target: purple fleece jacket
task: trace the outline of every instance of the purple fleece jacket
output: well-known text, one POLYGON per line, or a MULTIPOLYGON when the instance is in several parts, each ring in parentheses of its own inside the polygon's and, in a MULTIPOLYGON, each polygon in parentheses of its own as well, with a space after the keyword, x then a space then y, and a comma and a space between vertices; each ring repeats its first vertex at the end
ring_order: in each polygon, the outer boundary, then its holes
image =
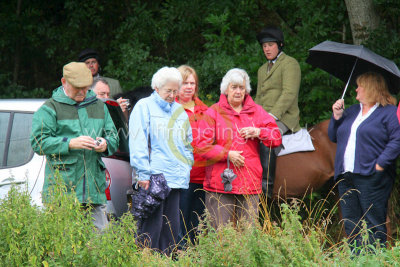
MULTIPOLYGON (((356 133, 356 144, 354 169, 353 173, 364 175, 371 175, 375 173, 375 164, 377 163, 386 170, 394 174, 395 166, 395 161, 400 153, 400 125, 396 115, 397 110, 395 106, 391 105, 383 106, 379 105, 375 111, 364 121, 359 126, 356 133)), ((344 155, 353 123, 361 109, 360 104, 355 104, 345 110, 343 116, 339 120, 335 120, 332 115, 328 130, 328 134, 331 141, 337 143, 337 147, 335 161, 335 180, 344 170, 344 155)))

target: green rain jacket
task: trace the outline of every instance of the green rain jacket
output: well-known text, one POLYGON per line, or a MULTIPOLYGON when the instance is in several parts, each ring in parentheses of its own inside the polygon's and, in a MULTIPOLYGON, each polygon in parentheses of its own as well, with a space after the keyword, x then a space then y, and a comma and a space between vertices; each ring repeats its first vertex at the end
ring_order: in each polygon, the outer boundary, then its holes
POLYGON ((117 150, 119 141, 118 134, 107 108, 105 104, 96 98, 96 94, 89 90, 86 97, 80 104, 65 95, 62 85, 60 87, 54 90, 52 97, 43 104, 35 113, 33 117, 31 139, 31 144, 34 151, 41 155, 46 155, 47 162, 45 172, 45 179, 43 189, 43 199, 46 203, 46 197, 50 186, 56 184, 54 173, 57 168, 65 184, 69 193, 74 190, 78 199, 81 203, 106 204, 105 188, 106 190, 105 165, 100 157, 112 155, 117 150), (69 150, 69 145, 70 139, 82 136, 90 136, 94 139, 101 136, 107 140, 107 149, 104 153, 99 153, 93 150, 81 149, 69 150))

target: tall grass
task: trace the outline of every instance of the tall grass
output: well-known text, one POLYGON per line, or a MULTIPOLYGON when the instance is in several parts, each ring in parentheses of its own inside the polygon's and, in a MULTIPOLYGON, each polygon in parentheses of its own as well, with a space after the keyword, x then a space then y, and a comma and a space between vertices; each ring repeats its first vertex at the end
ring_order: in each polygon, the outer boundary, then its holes
MULTIPOLYGON (((114 222, 101 234, 93 226, 91 217, 84 212, 73 194, 66 194, 66 188, 59 183, 52 192, 49 203, 41 208, 31 205, 28 193, 14 188, 10 191, 7 198, 0 201, 0 265, 5 266, 272 266, 323 266, 327 265, 338 266, 373 266, 398 265, 400 261, 400 244, 398 241, 390 250, 367 246, 360 248, 359 255, 352 254, 346 242, 333 242, 326 229, 331 222, 332 211, 325 208, 326 202, 322 201, 309 207, 304 200, 293 200, 279 204, 280 220, 271 223, 270 217, 265 217, 263 225, 256 225, 245 222, 240 223, 241 227, 234 227, 231 223, 217 230, 209 227, 207 220, 202 222, 197 244, 177 253, 171 258, 150 250, 136 247, 134 238, 136 229, 135 222, 129 214, 124 215, 119 222, 114 222), (306 210, 307 216, 300 216, 301 210, 306 210)), ((264 210, 265 214, 269 214, 268 210, 264 210)), ((363 235, 368 236, 367 230, 363 235)))
POLYGON ((83 211, 82 207, 73 194, 68 194, 64 185, 59 181, 49 195, 49 202, 43 207, 32 206, 28 193, 15 187, 10 190, 8 197, 0 201, 0 234, 1 238, 0 247, 0 265, 6 266, 114 266, 136 264, 145 265, 162 263, 171 259, 154 256, 150 251, 139 251, 135 243, 134 236, 136 229, 132 216, 124 216, 118 223, 113 223, 107 230, 100 234, 93 225, 91 216, 83 211))

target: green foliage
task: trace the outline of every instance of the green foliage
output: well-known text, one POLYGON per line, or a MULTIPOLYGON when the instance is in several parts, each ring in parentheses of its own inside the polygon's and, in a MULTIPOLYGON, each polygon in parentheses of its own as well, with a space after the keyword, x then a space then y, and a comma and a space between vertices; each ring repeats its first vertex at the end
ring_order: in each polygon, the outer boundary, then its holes
POLYGON ((31 207, 28 192, 19 193, 15 188, 10 191, 8 198, 1 202, 0 209, 0 232, 2 236, 7 242, 2 242, 3 246, 1 250, 1 260, 5 265, 12 266, 30 265, 35 266, 47 263, 49 264, 58 262, 65 265, 78 260, 76 255, 83 249, 93 230, 93 226, 89 224, 90 220, 81 212, 79 202, 71 195, 65 194, 66 189, 62 184, 58 184, 50 196, 50 203, 42 210, 36 207, 31 207))
POLYGON ((60 179, 52 189, 47 202, 43 207, 31 206, 28 191, 19 190, 14 186, 9 192, 7 198, 0 201, 0 233, 2 237, 0 244, 0 266, 106 266, 135 265, 139 264, 145 266, 153 265, 170 262, 170 258, 153 257, 150 251, 139 251, 135 243, 136 224, 131 215, 123 216, 118 223, 112 223, 104 232, 100 233, 94 227, 89 211, 84 211, 74 194, 68 194, 66 188, 60 179))
POLYGON ((300 221, 300 217, 298 214, 298 207, 294 206, 294 209, 289 208, 288 204, 282 204, 282 230, 278 229, 276 238, 274 239, 276 250, 280 251, 281 255, 287 255, 285 258, 286 264, 295 265, 309 264, 323 262, 325 257, 323 254, 319 243, 318 234, 315 229, 311 229, 308 233, 303 231, 302 225, 300 221), (301 250, 297 249, 302 246, 301 250))
MULTIPOLYGON (((46 2, 39 0, 24 2, 18 10, 17 1, 0 2, 0 27, 3 33, 0 37, 0 90, 2 97, 49 97, 52 90, 60 84, 61 70, 63 65, 76 59, 79 52, 84 48, 91 47, 99 51, 103 75, 119 79, 124 90, 131 90, 138 86, 149 85, 153 73, 162 66, 177 66, 188 63, 197 70, 200 80, 200 97, 210 104, 219 99, 219 85, 224 74, 232 67, 244 68, 251 78, 252 96, 257 92, 257 70, 266 60, 255 37, 257 32, 266 25, 278 25, 283 29, 285 37, 285 52, 299 61, 303 73, 299 100, 302 126, 313 124, 330 117, 332 103, 341 96, 344 84, 321 70, 313 68, 305 62, 310 48, 325 40, 352 43, 345 1, 302 0, 268 1, 233 0, 207 1, 198 0, 188 1, 173 0, 109 1, 84 2, 75 0, 46 2)), ((398 1, 373 0, 381 19, 381 26, 371 34, 365 44, 374 51, 400 64, 400 52, 399 23, 400 5, 398 1)), ((351 104, 354 100, 349 92, 345 101, 351 104)))
MULTIPOLYGON (((399 254, 397 246, 390 250, 372 247, 368 245, 359 248, 359 256, 352 253, 347 243, 343 242, 324 248, 326 237, 321 228, 325 219, 321 219, 321 224, 315 221, 310 224, 311 218, 304 220, 299 216, 300 208, 299 202, 295 200, 292 204, 281 204, 281 221, 279 225, 275 223, 268 231, 262 231, 259 227, 242 222, 242 227, 236 228, 230 224, 218 230, 206 230, 199 236, 199 244, 190 248, 179 257, 179 262, 183 259, 190 259, 191 266, 316 266, 365 266, 363 265, 374 266, 390 265, 398 260, 399 254)), ((368 235, 365 230, 364 234, 368 239, 368 235)), ((319 209, 315 206, 310 209, 319 209)))
MULTIPOLYGON (((241 221, 236 228, 231 225, 223 226, 217 231, 211 228, 207 222, 202 223, 203 227, 198 239, 198 244, 180 252, 173 259, 147 249, 138 248, 135 243, 135 222, 130 214, 126 214, 117 222, 113 222, 102 234, 96 231, 88 213, 84 212, 73 194, 67 194, 64 186, 60 183, 55 186, 48 203, 43 207, 32 206, 27 192, 13 188, 5 199, 0 201, 0 234, 4 242, 0 242, 0 266, 139 266, 263 266, 267 265, 308 266, 334 265, 345 266, 371 266, 396 265, 400 259, 400 242, 390 249, 377 248, 367 244, 358 249, 359 255, 353 254, 346 242, 342 242, 326 246, 326 238, 323 229, 329 221, 322 222, 330 216, 313 221, 311 217, 304 220, 299 216, 302 206, 299 201, 281 205, 281 219, 279 224, 275 223, 267 230, 245 221, 241 221)), ((368 232, 365 228, 363 232, 364 239, 368 239, 368 232)), ((319 208, 311 207, 312 211, 319 208)))

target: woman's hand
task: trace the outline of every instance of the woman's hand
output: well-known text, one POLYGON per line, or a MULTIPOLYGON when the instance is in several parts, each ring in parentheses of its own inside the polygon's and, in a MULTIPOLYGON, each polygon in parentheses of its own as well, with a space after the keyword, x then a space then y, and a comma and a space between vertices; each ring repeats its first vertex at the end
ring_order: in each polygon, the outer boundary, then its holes
POLYGON ((139 186, 145 190, 148 190, 150 183, 150 181, 148 180, 142 180, 144 181, 139 181, 137 182, 139 186))
POLYGON ((378 164, 376 164, 376 170, 378 171, 382 171, 385 169, 383 168, 378 164))
POLYGON ((258 138, 260 134, 260 128, 252 127, 245 127, 240 129, 239 133, 241 136, 242 137, 246 139, 253 138, 258 138))
POLYGON ((240 167, 244 166, 244 162, 245 158, 240 154, 244 151, 229 151, 228 154, 228 160, 229 160, 233 163, 235 167, 240 167))
POLYGON ((339 120, 342 116, 344 111, 344 101, 343 99, 339 99, 333 104, 332 108, 333 112, 333 117, 334 115, 335 120, 339 120))

